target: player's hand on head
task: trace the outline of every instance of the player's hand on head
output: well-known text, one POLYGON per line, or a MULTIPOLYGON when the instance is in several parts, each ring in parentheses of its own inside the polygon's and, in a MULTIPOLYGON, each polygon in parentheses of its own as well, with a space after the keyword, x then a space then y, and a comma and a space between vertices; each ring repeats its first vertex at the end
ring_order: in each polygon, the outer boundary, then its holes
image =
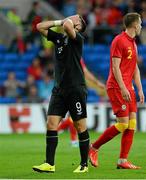
POLYGON ((68 17, 62 20, 63 21, 63 25, 69 18, 68 17))
POLYGON ((79 15, 75 15, 67 17, 72 20, 75 25, 76 23, 79 19, 79 15))
POLYGON ((63 23, 64 23, 69 20, 71 20, 73 24, 75 24, 77 20, 77 15, 72 15, 74 16, 69 16, 64 19, 63 18, 63 23))
POLYGON ((142 90, 141 89, 138 93, 140 99, 140 103, 143 104, 145 100, 145 97, 142 90))
POLYGON ((65 18, 67 19, 63 20, 63 28, 66 24, 66 22, 69 26, 74 27, 74 23, 73 22, 70 18, 65 18))

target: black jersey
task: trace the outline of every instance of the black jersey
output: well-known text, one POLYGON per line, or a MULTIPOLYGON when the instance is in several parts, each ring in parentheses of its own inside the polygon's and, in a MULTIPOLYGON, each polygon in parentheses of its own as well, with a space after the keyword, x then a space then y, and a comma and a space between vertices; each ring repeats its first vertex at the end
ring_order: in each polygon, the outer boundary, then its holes
POLYGON ((48 41, 52 41, 55 45, 55 53, 56 57, 55 64, 55 86, 58 87, 64 88, 69 87, 74 87, 80 85, 85 85, 85 83, 84 74, 80 63, 81 55, 82 55, 83 39, 82 35, 80 33, 76 33, 76 38, 74 39, 72 39, 65 35, 60 33, 57 33, 49 29, 48 32, 47 39, 48 41))

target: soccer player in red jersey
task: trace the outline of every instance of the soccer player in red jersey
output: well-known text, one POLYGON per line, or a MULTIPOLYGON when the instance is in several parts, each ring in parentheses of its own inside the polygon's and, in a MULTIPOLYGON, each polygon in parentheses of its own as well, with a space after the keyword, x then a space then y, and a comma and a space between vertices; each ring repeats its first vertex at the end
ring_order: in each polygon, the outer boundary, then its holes
POLYGON ((137 169, 141 168, 135 165, 134 165, 127 160, 130 149, 133 141, 134 131, 136 128, 136 113, 137 109, 136 102, 136 98, 134 88, 132 84, 133 79, 138 90, 138 94, 140 99, 140 104, 144 103, 144 97, 139 70, 137 63, 138 54, 137 53, 137 47, 135 41, 135 36, 139 35, 141 31, 141 16, 137 13, 127 13, 123 19, 123 23, 125 27, 125 31, 115 37, 111 45, 110 54, 110 69, 109 76, 107 82, 107 93, 113 109, 115 116, 116 114, 117 123, 110 127, 106 129, 104 133, 91 145, 89 152, 89 158, 92 165, 96 167, 98 164, 97 154, 98 150, 102 145, 106 143, 120 133, 122 133, 121 144, 121 149, 120 154, 117 165, 117 169, 137 169))

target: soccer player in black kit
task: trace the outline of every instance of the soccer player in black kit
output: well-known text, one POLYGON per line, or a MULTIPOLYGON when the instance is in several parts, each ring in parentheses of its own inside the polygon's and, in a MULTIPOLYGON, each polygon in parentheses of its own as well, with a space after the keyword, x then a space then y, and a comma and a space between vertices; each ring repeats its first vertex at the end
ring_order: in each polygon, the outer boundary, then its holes
POLYGON ((80 61, 82 54, 83 41, 83 37, 81 33, 85 31, 86 25, 82 17, 78 15, 74 15, 64 19, 65 20, 48 21, 37 24, 37 28, 41 34, 47 37, 47 41, 52 41, 55 45, 55 52, 56 56, 55 67, 55 85, 52 91, 52 95, 50 101, 48 111, 47 122, 46 145, 46 162, 38 166, 33 166, 33 170, 40 172, 55 172, 55 153, 58 142, 58 136, 57 131, 58 125, 68 110, 74 122, 74 124, 78 133, 80 154, 81 160, 80 165, 72 172, 79 173, 83 173, 88 172, 88 167, 87 160, 88 162, 89 139, 89 135, 87 130, 86 121, 87 114, 86 109, 86 105, 87 91, 83 71, 81 66, 80 61), (49 29, 54 26, 63 26, 64 33, 57 33, 49 29))

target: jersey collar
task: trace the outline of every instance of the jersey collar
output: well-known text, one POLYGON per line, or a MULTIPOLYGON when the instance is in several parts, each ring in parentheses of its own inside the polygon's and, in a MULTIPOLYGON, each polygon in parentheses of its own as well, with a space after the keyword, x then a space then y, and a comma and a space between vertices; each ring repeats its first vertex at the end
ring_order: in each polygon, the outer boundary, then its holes
POLYGON ((124 30, 122 33, 127 39, 131 41, 135 41, 135 38, 131 38, 124 30))

